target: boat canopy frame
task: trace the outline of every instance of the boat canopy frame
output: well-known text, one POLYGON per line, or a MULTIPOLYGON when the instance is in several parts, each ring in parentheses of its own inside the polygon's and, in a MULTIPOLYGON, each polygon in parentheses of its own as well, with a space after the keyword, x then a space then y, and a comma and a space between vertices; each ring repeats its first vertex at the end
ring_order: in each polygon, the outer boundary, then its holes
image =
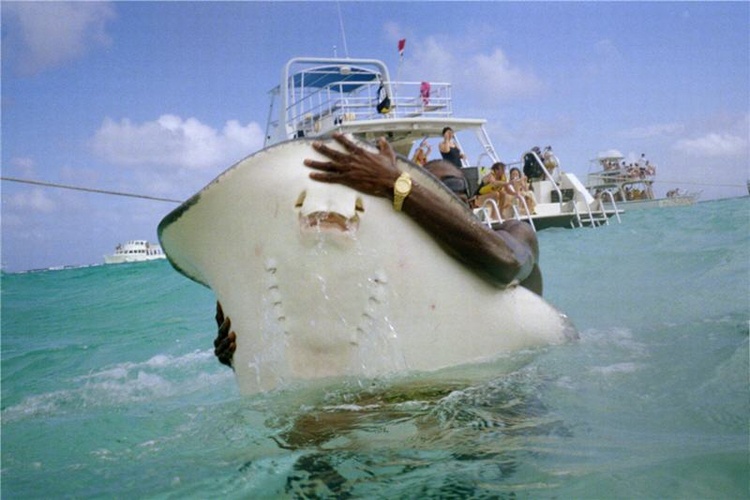
POLYGON ((381 61, 373 59, 323 58, 300 57, 291 59, 282 70, 281 83, 270 91, 271 102, 264 146, 296 138, 325 135, 336 129, 351 128, 343 125, 358 122, 363 125, 383 119, 392 120, 428 118, 446 120, 452 116, 452 105, 451 84, 440 82, 426 82, 392 81, 387 66, 381 61))

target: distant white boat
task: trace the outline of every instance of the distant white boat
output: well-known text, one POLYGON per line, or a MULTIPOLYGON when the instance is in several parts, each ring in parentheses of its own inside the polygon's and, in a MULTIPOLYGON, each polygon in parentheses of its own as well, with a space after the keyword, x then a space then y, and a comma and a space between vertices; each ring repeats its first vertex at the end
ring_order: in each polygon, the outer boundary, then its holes
POLYGON ((105 255, 104 259, 106 264, 112 264, 138 262, 148 261, 167 258, 159 244, 152 244, 145 240, 132 240, 122 244, 118 244, 113 255, 105 255))
POLYGON ((655 197, 653 190, 656 173, 656 166, 643 158, 636 162, 627 163, 621 153, 616 150, 611 150, 599 154, 592 162, 596 171, 588 174, 587 181, 587 187, 593 196, 604 201, 615 200, 618 207, 629 210, 691 205, 696 201, 700 193, 689 193, 674 189, 667 192, 666 197, 660 198, 655 197))

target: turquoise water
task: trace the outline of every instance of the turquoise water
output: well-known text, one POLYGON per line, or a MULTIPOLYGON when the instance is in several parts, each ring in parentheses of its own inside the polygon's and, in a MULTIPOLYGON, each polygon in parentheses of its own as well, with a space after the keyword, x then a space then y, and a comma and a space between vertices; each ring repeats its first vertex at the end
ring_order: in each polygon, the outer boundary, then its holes
POLYGON ((326 498, 748 498, 750 392, 748 335, 750 295, 750 198, 706 202, 690 207, 628 213, 620 224, 592 230, 548 230, 540 233, 546 298, 573 318, 581 333, 580 342, 511 355, 488 365, 405 381, 345 381, 326 387, 289 390, 241 398, 230 370, 218 364, 212 354, 214 301, 211 292, 179 275, 165 262, 2 275, 2 498, 326 498))

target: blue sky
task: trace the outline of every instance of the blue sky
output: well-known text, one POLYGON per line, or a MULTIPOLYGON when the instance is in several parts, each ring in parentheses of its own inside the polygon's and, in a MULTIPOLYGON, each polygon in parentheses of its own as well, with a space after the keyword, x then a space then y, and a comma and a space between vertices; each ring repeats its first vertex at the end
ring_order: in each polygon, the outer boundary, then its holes
MULTIPOLYGON (((742 196, 750 173, 750 3, 744 2, 550 2, 74 2, 3 2, 2 7, 2 175, 178 199, 192 195, 226 168, 261 147, 269 103, 268 90, 277 85, 282 66, 290 57, 334 55, 383 59, 396 74, 398 39, 408 40, 400 78, 452 82, 455 116, 486 118, 493 143, 502 158, 513 161, 532 146, 553 145, 565 169, 584 178, 596 153, 614 148, 629 156, 643 153, 658 166, 657 195, 673 187, 702 191, 702 199, 742 196)), ((10 272, 51 266, 101 263, 120 241, 142 237, 156 242, 156 225, 174 204, 53 189, 2 182, 2 268, 10 272)))

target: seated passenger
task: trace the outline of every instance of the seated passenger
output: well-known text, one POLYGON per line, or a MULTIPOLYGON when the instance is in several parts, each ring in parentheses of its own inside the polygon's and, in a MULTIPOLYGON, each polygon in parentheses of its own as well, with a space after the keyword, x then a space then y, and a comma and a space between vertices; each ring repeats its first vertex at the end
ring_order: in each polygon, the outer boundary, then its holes
POLYGON ((493 191, 498 191, 502 190, 507 182, 507 179, 505 171, 506 165, 501 162, 497 162, 492 165, 489 173, 482 178, 478 191, 478 194, 486 194, 493 191))
MULTIPOLYGON (((523 198, 525 201, 528 208, 529 214, 536 214, 536 201, 533 193, 529 188, 528 182, 526 176, 521 174, 520 170, 514 167, 510 171, 510 178, 509 185, 513 187, 509 191, 509 192, 519 198, 523 198)), ((522 216, 523 214, 523 210, 521 210, 522 216)))
POLYGON ((425 138, 419 145, 412 158, 412 161, 418 165, 423 167, 427 163, 429 155, 431 152, 431 147, 425 138))
POLYGON ((484 206, 485 202, 490 199, 495 201, 500 212, 496 214, 493 206, 491 217, 496 220, 503 218, 508 218, 512 216, 512 210, 510 207, 511 198, 506 194, 507 178, 505 172, 506 165, 501 162, 497 162, 492 165, 490 172, 482 178, 476 195, 472 200, 472 206, 476 208, 480 208, 484 206))

